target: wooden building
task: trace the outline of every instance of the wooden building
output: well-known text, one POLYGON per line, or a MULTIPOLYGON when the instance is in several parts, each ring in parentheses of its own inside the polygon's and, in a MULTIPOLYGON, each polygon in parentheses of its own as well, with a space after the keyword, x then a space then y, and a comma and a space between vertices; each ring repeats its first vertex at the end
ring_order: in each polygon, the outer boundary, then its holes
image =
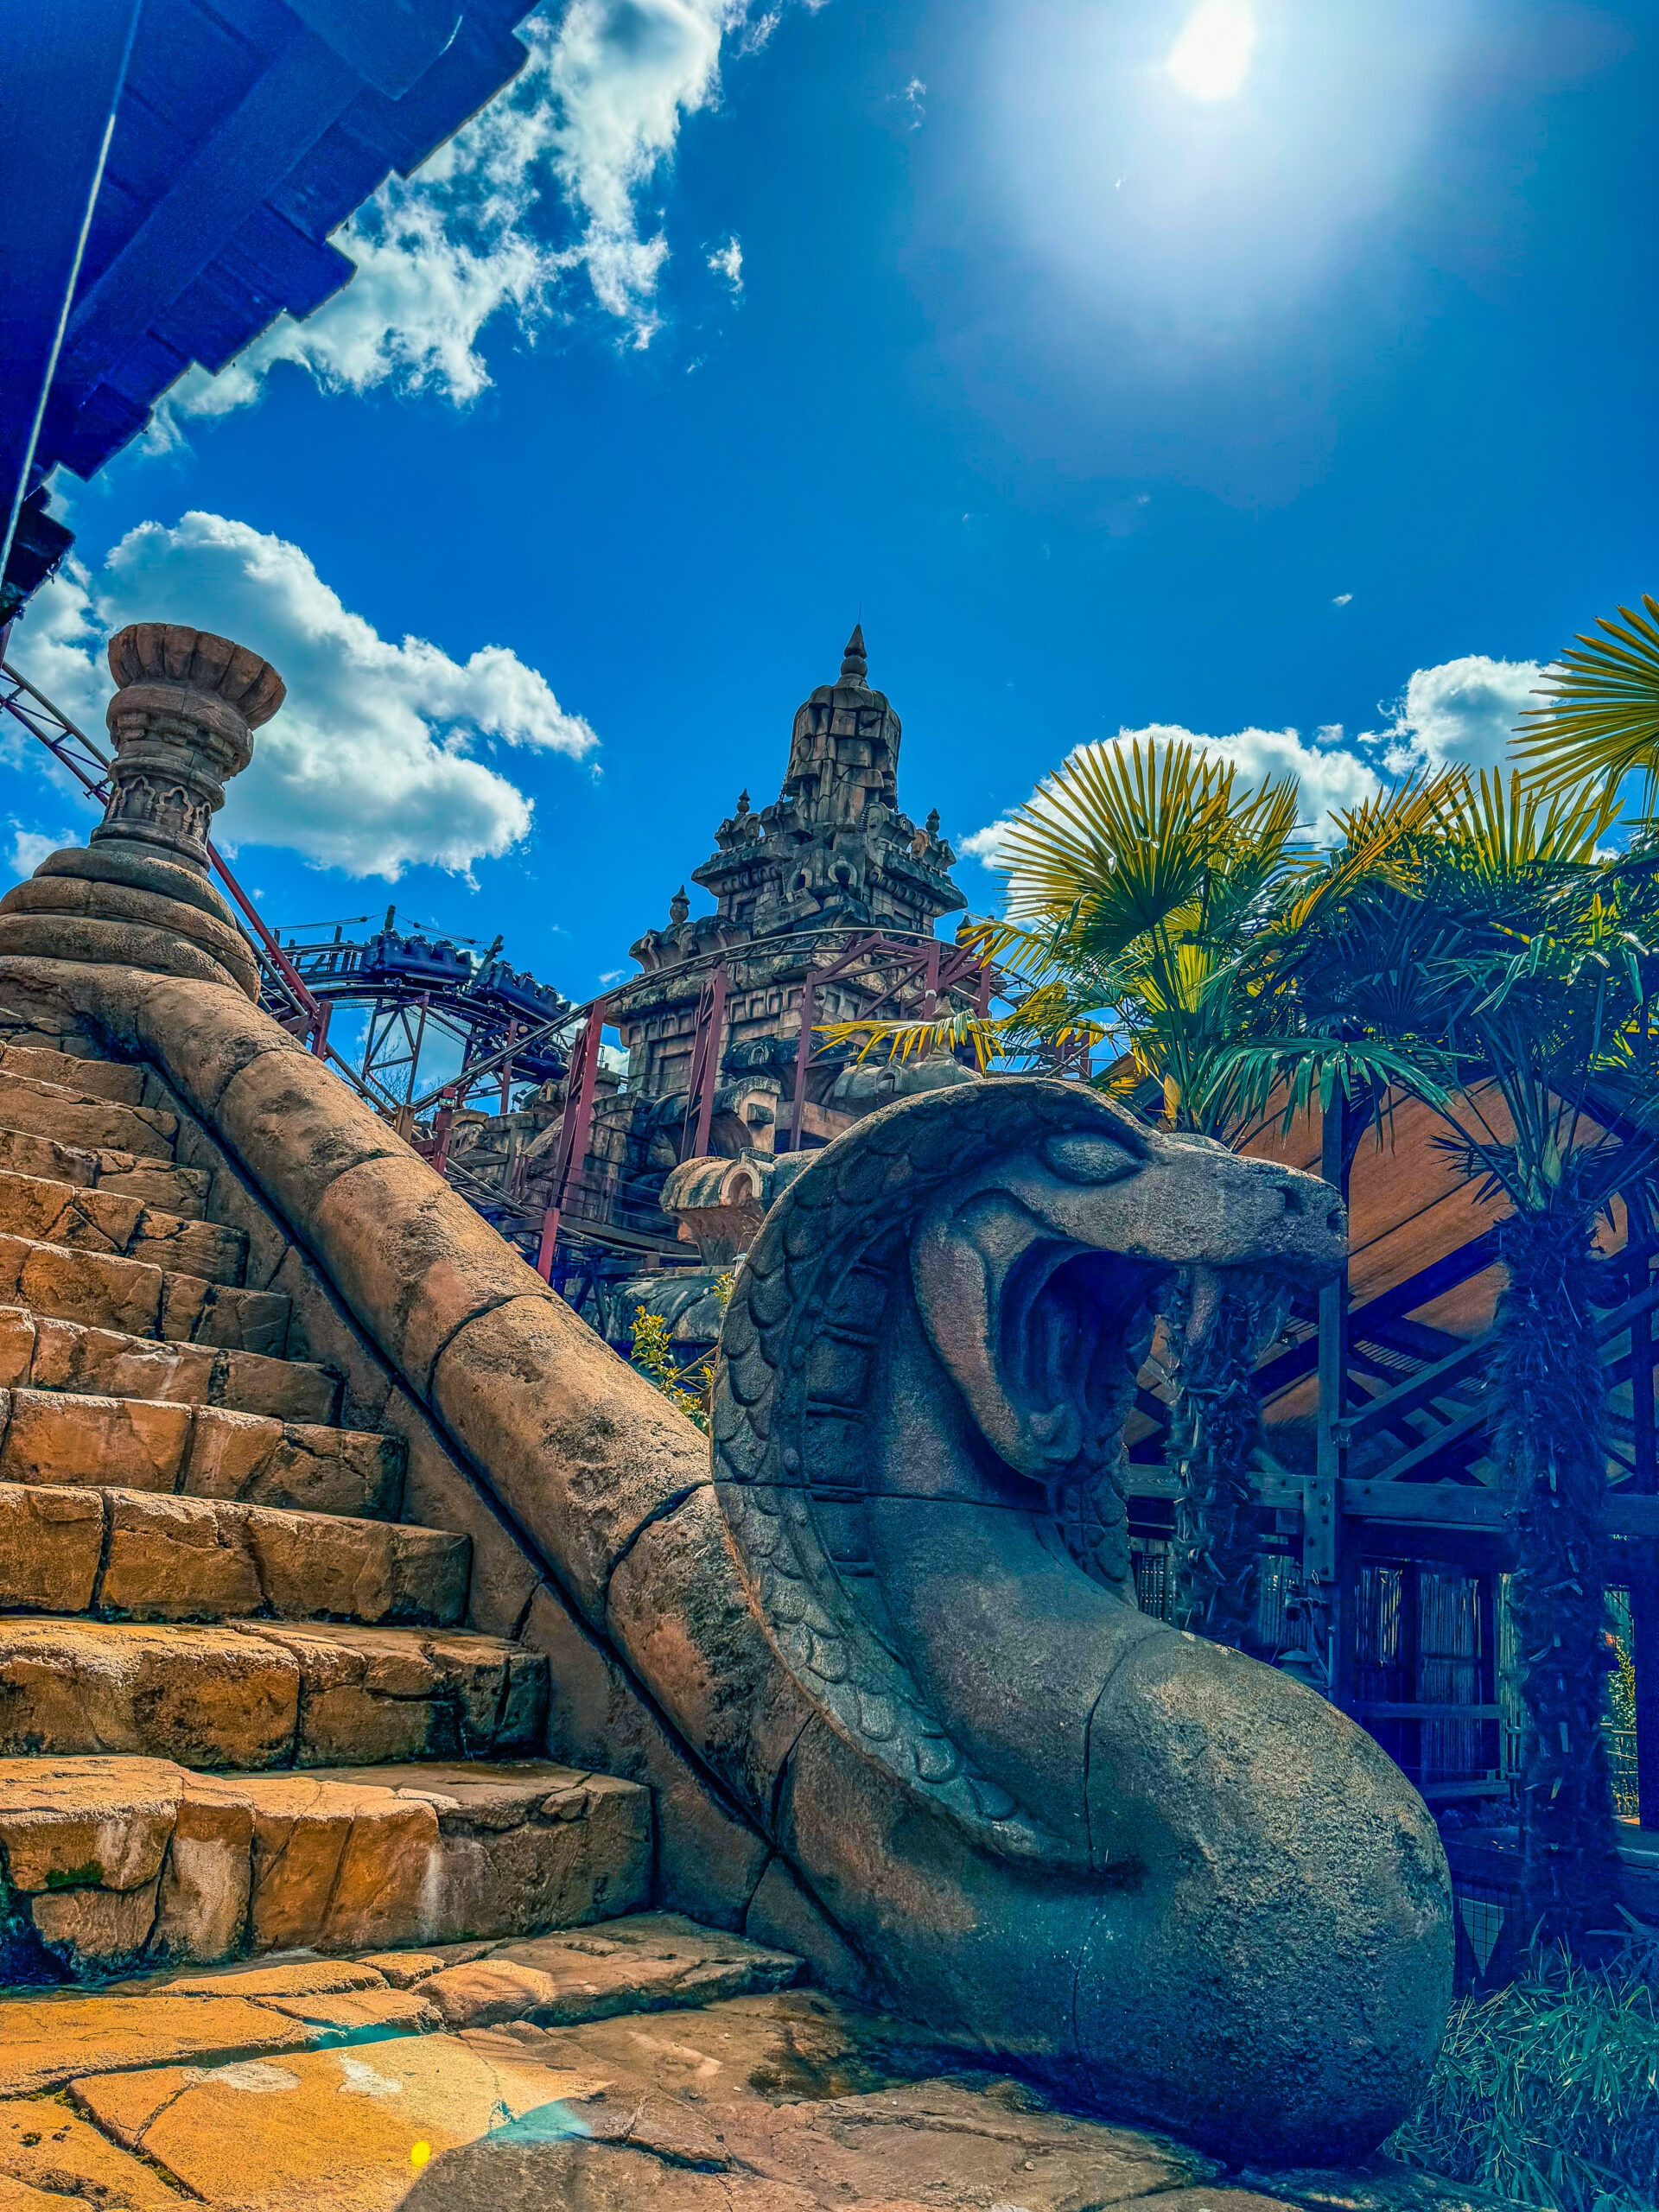
MULTIPOLYGON (((1445 1126, 1424 1106, 1396 1102, 1382 1135, 1361 1134, 1347 1179, 1351 1252, 1346 1281, 1294 1314, 1259 1367, 1269 1454, 1262 1475, 1262 1640, 1313 1680, 1382 1742, 1441 1816, 1459 1883, 1468 1979, 1478 1979, 1508 1931, 1510 1857, 1505 1833, 1521 1741, 1518 1672, 1510 1638, 1506 1591, 1512 1555, 1484 1381, 1491 1332, 1504 1274, 1496 1257, 1496 1226, 1503 1211, 1438 1141, 1445 1126)), ((1659 1468, 1656 1455, 1653 1310, 1659 1295, 1652 1239, 1630 1238, 1622 1206, 1601 1231, 1599 1322, 1608 1395, 1611 1632, 1620 1663, 1609 1702, 1609 1749, 1632 1906, 1659 1918, 1659 1468)), ((1164 1468, 1163 1405, 1152 1372, 1131 1428, 1131 1511, 1143 1604, 1165 1611, 1173 1484, 1164 1468)), ((1284 1136, 1275 1124, 1245 1148, 1337 1179, 1341 1147, 1315 1115, 1284 1136)))

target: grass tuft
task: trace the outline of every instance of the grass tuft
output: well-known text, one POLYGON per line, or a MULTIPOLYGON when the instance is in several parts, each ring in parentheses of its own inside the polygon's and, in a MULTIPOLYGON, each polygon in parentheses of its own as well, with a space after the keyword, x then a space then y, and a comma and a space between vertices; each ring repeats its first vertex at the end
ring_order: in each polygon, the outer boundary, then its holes
POLYGON ((1659 2204, 1659 2003, 1656 1999, 1656 1946, 1639 1941, 1624 1944, 1607 1965, 1586 1966, 1560 1952, 1535 1958, 1521 1980, 1491 1994, 1459 2001, 1424 2104, 1384 2147, 1407 2164, 1547 2212, 1653 2212, 1659 2204))

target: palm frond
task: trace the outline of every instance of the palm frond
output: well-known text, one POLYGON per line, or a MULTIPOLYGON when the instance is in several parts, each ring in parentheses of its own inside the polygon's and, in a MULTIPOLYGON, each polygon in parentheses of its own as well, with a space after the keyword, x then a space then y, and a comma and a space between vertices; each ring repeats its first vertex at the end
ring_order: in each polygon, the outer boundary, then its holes
POLYGON ((929 1019, 851 1021, 815 1025, 814 1034, 830 1047, 858 1045, 857 1059, 861 1062, 885 1048, 886 1059, 901 1064, 941 1052, 953 1055, 960 1049, 971 1048, 981 1072, 1012 1049, 1024 1049, 1021 1041, 1029 1033, 1016 1015, 991 1018, 970 1010, 953 1010, 929 1019))
POLYGON ((1611 788, 1634 769, 1646 777, 1649 807, 1659 783, 1659 601, 1643 594, 1641 612, 1621 606, 1621 623, 1599 618, 1602 638, 1579 632, 1576 650, 1564 652, 1537 690, 1544 703, 1522 711, 1518 752, 1528 763, 1528 779, 1544 792, 1563 790, 1588 778, 1611 788))
POLYGON ((1402 889, 1409 887, 1411 858, 1417 843, 1432 827, 1440 810, 1451 802, 1463 779, 1463 772, 1452 769, 1433 776, 1417 775, 1347 810, 1334 810, 1331 817, 1341 833, 1340 841, 1325 865, 1289 904, 1281 926, 1287 946, 1354 896, 1383 885, 1402 889))
POLYGON ((1439 794, 1433 811, 1440 856, 1489 890, 1511 889, 1526 879, 1535 884, 1541 870, 1583 869, 1592 864, 1600 842, 1617 818, 1620 808, 1610 785, 1579 779, 1543 789, 1513 769, 1508 778, 1483 769, 1475 782, 1462 777, 1439 794))
POLYGON ((1280 877, 1307 864, 1294 842, 1299 798, 1294 779, 1272 779, 1241 791, 1236 767, 1192 743, 1097 744, 1077 749, 1016 816, 999 863, 1009 875, 1010 923, 1039 938, 1046 931, 1065 939, 1070 956, 1110 962, 1127 946, 1160 930, 1185 936, 1230 931, 1280 877))
POLYGON ((1395 1092, 1414 1096, 1439 1112, 1447 1109, 1459 1076, 1454 1057, 1430 1044, 1413 1050, 1403 1045, 1364 1039, 1306 1037, 1237 1042, 1217 1057, 1216 1080, 1230 1084, 1243 1109, 1256 1119, 1265 1114, 1275 1096, 1282 1098, 1281 1127, 1287 1131, 1316 1103, 1325 1113, 1339 1095, 1348 1104, 1361 1104, 1379 1127, 1389 1097, 1395 1092))

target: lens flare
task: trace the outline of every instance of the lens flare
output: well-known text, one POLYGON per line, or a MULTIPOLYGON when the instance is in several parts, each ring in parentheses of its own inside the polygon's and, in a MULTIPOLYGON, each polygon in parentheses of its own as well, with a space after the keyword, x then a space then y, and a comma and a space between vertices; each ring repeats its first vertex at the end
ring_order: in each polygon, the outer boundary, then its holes
POLYGON ((1247 0, 1199 0, 1170 51, 1165 67, 1178 89, 1196 100, 1217 101, 1232 98, 1241 90, 1248 73, 1256 36, 1255 16, 1247 0))

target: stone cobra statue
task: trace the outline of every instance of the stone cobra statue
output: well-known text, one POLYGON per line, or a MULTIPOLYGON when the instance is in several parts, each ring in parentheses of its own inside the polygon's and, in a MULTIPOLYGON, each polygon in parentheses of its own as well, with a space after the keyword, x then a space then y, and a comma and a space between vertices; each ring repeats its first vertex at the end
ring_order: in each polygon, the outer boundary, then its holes
POLYGON ((783 1767, 769 1821, 773 1840, 867 1966, 877 1993, 912 2016, 967 2032, 1116 2117, 1161 2124, 1237 2162, 1338 2158, 1373 2146, 1420 2098, 1443 2030, 1452 1978, 1449 1881, 1437 1833, 1419 1796, 1372 1739, 1319 1695, 1274 1669, 1147 1618, 1135 1606, 1120 1441, 1160 1295, 1178 1268, 1197 1270, 1194 1304, 1235 1268, 1317 1284, 1341 1264, 1346 1224, 1335 1192, 1314 1177, 1155 1132, 1080 1086, 1021 1078, 952 1090, 886 1108, 823 1150, 772 1208, 741 1274, 724 1325, 713 1421, 715 1489, 756 1605, 810 1714, 783 1767))

